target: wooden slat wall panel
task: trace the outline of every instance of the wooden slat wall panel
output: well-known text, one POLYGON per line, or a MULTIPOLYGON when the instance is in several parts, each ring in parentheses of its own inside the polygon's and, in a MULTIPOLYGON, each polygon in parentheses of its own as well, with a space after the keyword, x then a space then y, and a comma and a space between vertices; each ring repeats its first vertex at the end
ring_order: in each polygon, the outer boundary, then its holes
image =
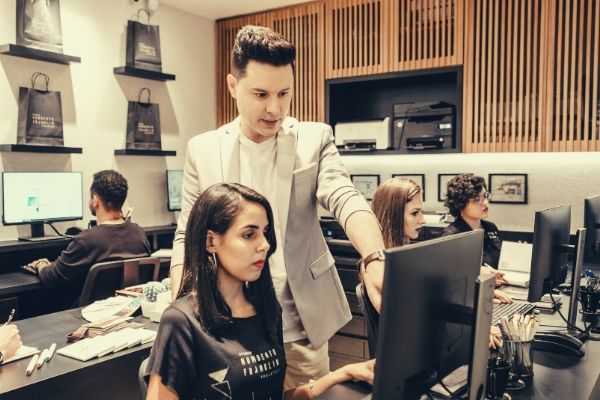
POLYGON ((324 40, 324 15, 322 2, 313 2, 294 7, 289 7, 267 12, 217 21, 216 25, 217 59, 216 77, 217 81, 217 125, 225 124, 235 118, 237 114, 235 102, 229 94, 226 85, 226 77, 230 70, 230 57, 233 43, 237 31, 243 26, 249 24, 267 26, 279 32, 294 44, 297 52, 296 63, 296 75, 293 100, 289 114, 301 120, 324 121, 324 81, 325 51, 322 44, 324 40))
POLYGON ((548 43, 553 43, 548 52, 548 76, 546 92, 547 112, 545 120, 548 133, 548 151, 600 151, 600 137, 598 115, 598 92, 599 84, 598 63, 600 59, 599 45, 600 39, 600 0, 554 0, 549 12, 548 31, 548 43))
POLYGON ((544 107, 539 103, 544 101, 544 95, 541 91, 546 74, 540 73, 545 65, 540 55, 547 43, 544 39, 543 13, 550 0, 491 0, 487 1, 466 1, 465 6, 465 30, 468 34, 465 39, 463 110, 463 152, 508 152, 541 151, 544 147, 543 128, 541 124, 544 107))
POLYGON ((394 0, 392 5, 391 24, 392 32, 390 71, 398 71, 435 68, 463 64, 463 58, 464 0, 394 0))
POLYGON ((362 75, 377 74, 389 71, 388 61, 391 43, 389 32, 391 0, 325 0, 324 5, 325 19, 326 23, 325 44, 328 53, 325 72, 326 79, 362 75))

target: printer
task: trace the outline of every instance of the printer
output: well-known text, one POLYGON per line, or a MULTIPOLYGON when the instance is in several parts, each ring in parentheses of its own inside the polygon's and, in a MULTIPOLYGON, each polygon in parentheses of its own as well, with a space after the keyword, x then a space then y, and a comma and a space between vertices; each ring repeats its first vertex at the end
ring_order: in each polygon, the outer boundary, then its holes
POLYGON ((407 103, 395 104, 393 110, 394 121, 393 122, 393 130, 394 148, 409 151, 438 150, 455 148, 455 121, 456 117, 455 106, 449 103, 443 102, 425 102, 421 103, 407 103))
POLYGON ((350 151, 361 151, 384 150, 391 147, 390 134, 390 117, 381 120, 371 121, 347 122, 339 123, 335 124, 335 143, 338 148, 350 151))

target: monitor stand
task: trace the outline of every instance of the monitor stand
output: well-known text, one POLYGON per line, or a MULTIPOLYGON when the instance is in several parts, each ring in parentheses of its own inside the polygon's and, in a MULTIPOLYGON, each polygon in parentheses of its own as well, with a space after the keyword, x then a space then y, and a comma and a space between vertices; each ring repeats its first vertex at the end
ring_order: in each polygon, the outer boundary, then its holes
POLYGON ((21 241, 36 242, 63 239, 63 237, 59 236, 45 236, 44 229, 44 222, 31 223, 31 237, 19 237, 18 240, 21 241))

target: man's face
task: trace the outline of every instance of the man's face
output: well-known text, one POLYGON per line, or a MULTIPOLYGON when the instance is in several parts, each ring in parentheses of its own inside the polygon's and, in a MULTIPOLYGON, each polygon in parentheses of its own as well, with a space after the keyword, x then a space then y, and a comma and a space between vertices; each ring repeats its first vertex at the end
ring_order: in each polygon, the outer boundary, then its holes
POLYGON ((293 92, 294 79, 292 65, 276 66, 251 60, 247 65, 245 76, 237 78, 231 74, 226 77, 230 93, 236 100, 238 111, 240 115, 242 132, 252 140, 258 143, 275 136, 280 128, 284 118, 288 115, 293 92))

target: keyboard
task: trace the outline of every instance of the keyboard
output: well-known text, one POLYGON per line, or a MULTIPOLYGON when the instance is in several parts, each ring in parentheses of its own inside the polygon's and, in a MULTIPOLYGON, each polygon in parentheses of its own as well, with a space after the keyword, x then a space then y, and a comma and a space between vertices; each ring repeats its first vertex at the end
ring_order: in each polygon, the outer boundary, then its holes
POLYGON ((535 304, 527 302, 512 301, 514 302, 510 304, 494 304, 493 307, 492 324, 495 325, 504 317, 509 318, 518 313, 523 314, 527 314, 531 312, 535 309, 535 304))

